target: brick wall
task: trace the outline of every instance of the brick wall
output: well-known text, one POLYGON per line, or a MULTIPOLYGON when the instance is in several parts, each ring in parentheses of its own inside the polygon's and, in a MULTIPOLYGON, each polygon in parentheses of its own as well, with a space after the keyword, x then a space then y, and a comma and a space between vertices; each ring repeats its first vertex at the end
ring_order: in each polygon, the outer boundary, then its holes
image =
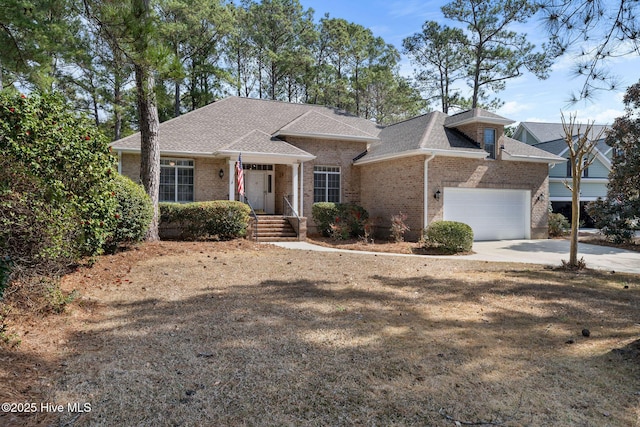
MULTIPOLYGON (((228 179, 229 169, 227 159, 199 158, 188 158, 194 160, 194 195, 195 201, 224 200, 228 200, 228 179), (221 168, 224 172, 224 177, 221 179, 218 174, 221 168)), ((123 153, 121 157, 121 168, 122 174, 130 178, 136 182, 140 182, 140 154, 123 153)), ((170 157, 175 159, 175 156, 170 157)))
MULTIPOLYGON (((303 180, 304 201, 303 212, 308 219, 308 225, 309 233, 316 233, 317 229, 311 217, 313 200, 314 186, 313 178, 314 166, 339 166, 341 171, 341 202, 345 203, 350 202, 360 204, 360 169, 352 164, 355 157, 366 150, 366 143, 354 141, 332 141, 319 139, 295 137, 287 137, 285 141, 316 156, 316 159, 304 163, 303 180)), ((286 187, 281 190, 284 194, 290 194, 290 180, 291 174, 290 169, 287 165, 287 170, 277 176, 286 187)))
POLYGON ((406 158, 383 162, 368 164, 360 166, 361 172, 362 191, 361 201, 363 206, 369 213, 370 218, 375 221, 376 236, 384 239, 388 236, 391 223, 390 217, 401 212, 407 215, 406 223, 411 230, 405 236, 407 240, 417 240, 420 236, 423 225, 424 173, 423 171, 425 156, 415 156, 406 158))
MULTIPOLYGON (((428 163, 429 196, 439 190, 443 192, 444 187, 453 187, 511 189, 531 190, 531 238, 547 238, 548 205, 548 166, 543 163, 509 162, 500 161, 467 159, 450 157, 436 157, 428 163), (545 200, 537 200, 541 193, 545 194, 545 200)), ((362 204, 377 221, 377 231, 379 236, 385 237, 388 233, 391 215, 402 212, 407 214, 406 224, 412 229, 407 235, 407 240, 417 240, 423 227, 423 205, 424 201, 423 182, 423 171, 425 156, 415 156, 391 161, 361 165, 362 195, 362 204)), ((443 199, 437 200, 432 197, 427 200, 428 210, 428 223, 443 219, 443 199)))
MULTIPOLYGON (((429 164, 429 176, 430 194, 435 193, 438 189, 442 192, 444 187, 491 188, 531 190, 531 238, 547 238, 549 184, 548 179, 548 165, 544 163, 514 162, 495 160, 479 160, 448 157, 436 157, 429 164), (544 192, 545 199, 539 201, 538 196, 544 192)), ((443 219, 443 198, 437 201, 433 198, 429 200, 428 215, 429 222, 443 219)))

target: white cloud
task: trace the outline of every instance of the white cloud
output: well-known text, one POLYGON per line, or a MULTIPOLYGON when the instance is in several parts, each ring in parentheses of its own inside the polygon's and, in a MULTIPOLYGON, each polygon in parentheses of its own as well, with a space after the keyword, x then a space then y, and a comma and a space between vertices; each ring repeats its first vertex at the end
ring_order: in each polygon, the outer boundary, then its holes
POLYGON ((518 101, 509 101, 504 103, 502 107, 498 109, 497 113, 504 116, 508 118, 513 115, 526 111, 530 110, 534 107, 530 104, 517 102, 518 101))

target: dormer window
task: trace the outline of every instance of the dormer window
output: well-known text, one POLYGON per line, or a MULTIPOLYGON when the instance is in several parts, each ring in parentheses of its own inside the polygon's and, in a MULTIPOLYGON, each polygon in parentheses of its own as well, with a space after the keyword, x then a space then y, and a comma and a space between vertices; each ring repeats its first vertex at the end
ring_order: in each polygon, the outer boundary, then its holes
POLYGON ((496 130, 493 128, 484 128, 484 148, 489 154, 489 158, 494 159, 496 158, 496 130))

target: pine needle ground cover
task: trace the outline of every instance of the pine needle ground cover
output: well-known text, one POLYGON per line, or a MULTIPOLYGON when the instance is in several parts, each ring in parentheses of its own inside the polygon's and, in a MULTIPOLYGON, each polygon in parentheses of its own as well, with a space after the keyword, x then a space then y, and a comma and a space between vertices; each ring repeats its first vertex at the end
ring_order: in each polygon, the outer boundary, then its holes
POLYGON ((65 277, 61 285, 66 292, 80 292, 62 315, 9 317, 8 328, 21 338, 20 346, 0 350, 0 400, 7 402, 48 402, 65 405, 63 413, 0 414, 0 425, 152 425, 156 426, 379 425, 519 425, 562 426, 589 425, 627 426, 640 424, 640 277, 588 271, 577 274, 533 265, 491 263, 449 259, 293 251, 243 241, 192 243, 165 242, 142 245, 131 251, 100 257, 97 263, 65 277), (90 412, 67 411, 68 402, 90 403, 90 412))

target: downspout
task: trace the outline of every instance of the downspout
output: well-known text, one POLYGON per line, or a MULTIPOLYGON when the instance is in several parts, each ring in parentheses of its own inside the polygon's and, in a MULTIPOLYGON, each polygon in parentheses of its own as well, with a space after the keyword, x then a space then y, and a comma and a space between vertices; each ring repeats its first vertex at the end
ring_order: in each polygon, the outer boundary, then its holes
POLYGON ((427 227, 428 223, 428 203, 430 195, 429 187, 428 174, 428 163, 435 157, 435 153, 431 153, 431 155, 425 158, 424 167, 423 169, 424 173, 424 183, 423 187, 424 191, 423 199, 424 197, 423 210, 424 208, 423 215, 423 229, 427 227))

